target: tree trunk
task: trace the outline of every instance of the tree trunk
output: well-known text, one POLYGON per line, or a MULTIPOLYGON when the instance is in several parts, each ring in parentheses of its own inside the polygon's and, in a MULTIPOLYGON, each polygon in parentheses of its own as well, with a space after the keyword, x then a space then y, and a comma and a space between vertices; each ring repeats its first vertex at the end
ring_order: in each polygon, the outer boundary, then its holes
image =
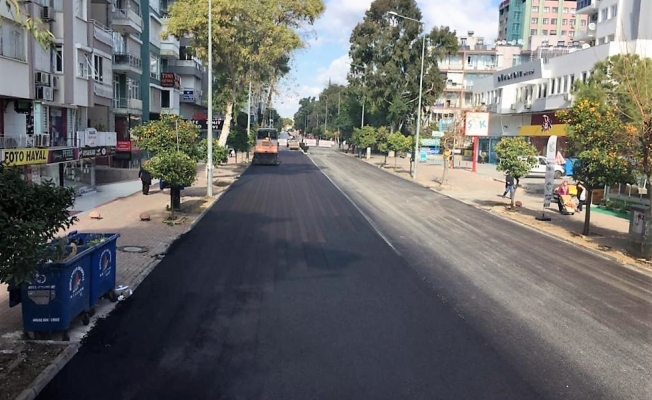
POLYGON ((394 166, 396 170, 397 167, 397 159, 398 157, 395 151, 394 156, 394 166))
POLYGON ((586 187, 584 190, 587 190, 585 207, 586 207, 585 213, 585 217, 583 231, 583 235, 587 236, 590 235, 590 221, 592 197, 592 190, 588 190, 586 187))
POLYGON ((383 166, 384 168, 387 163, 387 155, 388 157, 387 153, 385 153, 384 158, 384 164, 383 166))
POLYGON ((238 161, 238 151, 234 151, 235 158, 235 162, 237 165, 238 161))
POLYGON ((174 197, 172 188, 171 186, 170 195, 170 219, 172 220, 176 219, 175 218, 174 197))
MULTIPOLYGON (((223 126, 219 137, 218 144, 225 148, 228 137, 230 133, 230 129, 231 121, 233 113, 233 108, 234 102, 229 100, 226 104, 225 116, 223 126)), ((212 121, 208 121, 208 123, 212 123, 212 121)))
POLYGON ((444 166, 442 176, 440 183, 440 186, 446 184, 448 172, 448 162, 445 156, 444 158, 444 166))

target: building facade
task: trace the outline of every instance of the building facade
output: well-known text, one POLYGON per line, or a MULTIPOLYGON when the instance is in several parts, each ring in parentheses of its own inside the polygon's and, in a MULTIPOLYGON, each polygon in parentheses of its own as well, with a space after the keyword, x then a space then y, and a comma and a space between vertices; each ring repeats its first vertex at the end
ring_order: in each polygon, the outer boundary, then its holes
POLYGON ((498 40, 513 44, 523 45, 525 49, 530 49, 530 38, 534 36, 545 36, 544 40, 552 44, 571 43, 575 41, 575 36, 579 30, 586 29, 588 17, 577 12, 578 6, 576 0, 505 0, 499 6, 499 25, 498 40))
MULTIPOLYGON (((52 48, 43 48, 25 31, 14 22, 4 3, 0 4, 0 15, 3 19, 0 46, 0 69, 6 78, 0 81, 0 149, 5 163, 23 168, 25 180, 38 183, 48 179, 60 185, 74 187, 80 194, 95 187, 95 161, 109 158, 115 151, 116 137, 111 118, 111 104, 113 95, 110 82, 111 72, 111 37, 106 25, 93 18, 92 9, 86 1, 39 0, 20 3, 23 12, 40 17, 48 26, 55 38, 52 48)), ((97 5, 107 7, 108 1, 97 5)))

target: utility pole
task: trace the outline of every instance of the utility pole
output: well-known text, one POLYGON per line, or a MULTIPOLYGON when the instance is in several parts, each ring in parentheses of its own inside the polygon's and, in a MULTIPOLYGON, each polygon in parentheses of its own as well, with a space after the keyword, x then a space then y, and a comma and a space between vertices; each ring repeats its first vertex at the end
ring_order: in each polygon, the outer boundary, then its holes
MULTIPOLYGON (((213 125, 213 100, 212 96, 213 90, 213 61, 212 46, 213 42, 212 37, 212 0, 208 0, 208 90, 207 141, 207 189, 206 194, 209 198, 213 196, 213 125)), ((225 120, 224 123, 231 123, 225 120)))

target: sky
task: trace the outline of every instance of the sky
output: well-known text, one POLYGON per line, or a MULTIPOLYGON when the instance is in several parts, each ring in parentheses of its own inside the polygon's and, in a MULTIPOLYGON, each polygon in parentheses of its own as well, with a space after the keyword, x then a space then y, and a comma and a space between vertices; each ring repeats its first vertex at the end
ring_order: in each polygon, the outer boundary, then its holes
MULTIPOLYGON (((318 96, 330 79, 333 84, 345 84, 350 60, 348 56, 349 40, 353 28, 360 23, 373 0, 325 0, 327 10, 309 31, 306 48, 298 51, 294 55, 291 73, 284 80, 274 101, 274 106, 282 117, 293 117, 299 106, 298 103, 301 98, 318 96)), ((487 42, 494 42, 498 31, 498 5, 501 0, 416 0, 423 16, 427 32, 435 26, 448 26, 464 36, 471 29, 475 36, 484 37, 487 42)))

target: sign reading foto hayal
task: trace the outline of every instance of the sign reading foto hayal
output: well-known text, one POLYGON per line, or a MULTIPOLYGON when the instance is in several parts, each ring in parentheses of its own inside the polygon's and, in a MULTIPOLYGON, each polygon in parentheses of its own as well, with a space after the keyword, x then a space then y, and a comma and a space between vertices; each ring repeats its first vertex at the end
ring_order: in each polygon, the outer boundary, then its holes
POLYGON ((48 162, 48 149, 4 149, 2 152, 2 159, 6 165, 13 166, 35 165, 40 164, 44 164, 48 162))

